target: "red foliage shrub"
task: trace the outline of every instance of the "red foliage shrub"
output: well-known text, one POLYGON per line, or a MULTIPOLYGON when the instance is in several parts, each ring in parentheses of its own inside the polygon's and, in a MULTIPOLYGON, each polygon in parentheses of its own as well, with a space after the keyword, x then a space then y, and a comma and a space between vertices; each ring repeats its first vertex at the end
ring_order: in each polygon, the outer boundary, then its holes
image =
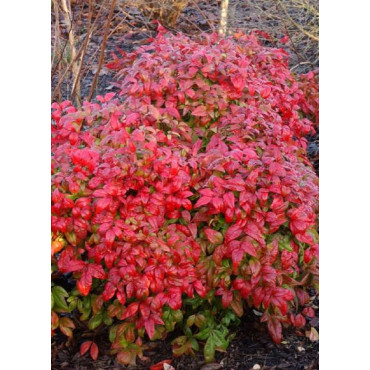
POLYGON ((173 341, 174 355, 191 354, 205 341, 204 353, 207 361, 212 361, 216 349, 225 350, 230 340, 228 326, 239 318, 247 306, 260 310, 274 341, 281 342, 283 325, 305 326, 305 318, 296 311, 307 303, 305 287, 318 284, 318 247, 317 242, 318 180, 306 156, 306 135, 313 131, 313 124, 305 115, 306 94, 289 71, 286 52, 262 47, 254 36, 235 35, 234 39, 219 39, 214 34, 196 42, 184 37, 160 33, 153 43, 111 63, 110 67, 119 70, 117 76, 121 90, 119 99, 112 94, 97 97, 100 103, 85 103, 79 111, 66 102, 52 105, 52 234, 67 245, 53 257, 55 268, 61 273, 72 273, 77 285, 68 298, 69 311, 78 310, 92 330, 103 324, 109 326, 113 352, 122 364, 134 363, 137 355, 142 356, 141 343, 145 332, 151 340, 163 338, 176 328, 183 328, 184 334, 173 341))
POLYGON ((300 89, 304 92, 304 99, 301 100, 300 105, 304 113, 310 118, 318 129, 319 123, 319 70, 317 69, 306 74, 298 75, 298 85, 300 89))

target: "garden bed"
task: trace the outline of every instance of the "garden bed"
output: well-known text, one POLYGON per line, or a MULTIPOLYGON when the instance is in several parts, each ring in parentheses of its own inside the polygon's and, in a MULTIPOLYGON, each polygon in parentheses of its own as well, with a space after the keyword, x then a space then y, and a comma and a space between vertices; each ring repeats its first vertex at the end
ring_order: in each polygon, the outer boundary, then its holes
MULTIPOLYGON (((144 362, 138 360, 138 365, 133 369, 149 369, 151 365, 167 359, 172 359, 171 365, 177 370, 213 370, 222 369, 247 370, 252 369, 271 370, 277 369, 300 370, 314 370, 319 368, 319 341, 311 341, 300 332, 289 330, 285 331, 284 340, 280 345, 274 344, 266 331, 265 325, 259 322, 258 317, 250 313, 244 316, 240 327, 236 329, 236 336, 230 345, 226 353, 216 353, 216 363, 205 364, 202 353, 198 352, 197 357, 184 356, 177 358, 173 358, 170 339, 174 334, 167 340, 148 343, 144 354, 149 359, 144 362)), ((83 336, 89 334, 81 330, 75 330, 75 340, 67 347, 65 341, 65 337, 61 335, 55 338, 52 344, 52 370, 60 370, 121 369, 126 368, 117 362, 115 358, 109 355, 110 346, 105 332, 95 339, 101 352, 97 361, 93 361, 88 355, 79 356, 79 341, 83 336)), ((319 329, 319 308, 315 309, 316 317, 309 321, 309 325, 319 329)), ((312 298, 317 308, 320 301, 312 290, 312 298)))

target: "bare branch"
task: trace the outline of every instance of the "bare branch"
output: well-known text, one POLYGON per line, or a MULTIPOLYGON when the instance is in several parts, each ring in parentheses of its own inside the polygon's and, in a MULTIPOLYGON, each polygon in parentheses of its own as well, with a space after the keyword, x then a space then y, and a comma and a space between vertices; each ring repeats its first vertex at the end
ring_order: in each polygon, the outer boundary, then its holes
POLYGON ((109 32, 109 29, 111 21, 116 4, 116 0, 112 0, 110 10, 106 24, 105 32, 104 33, 103 40, 100 51, 100 54, 98 67, 96 72, 94 78, 90 91, 89 95, 88 100, 91 100, 92 97, 98 81, 99 73, 103 64, 104 60, 104 58, 105 48, 109 32))

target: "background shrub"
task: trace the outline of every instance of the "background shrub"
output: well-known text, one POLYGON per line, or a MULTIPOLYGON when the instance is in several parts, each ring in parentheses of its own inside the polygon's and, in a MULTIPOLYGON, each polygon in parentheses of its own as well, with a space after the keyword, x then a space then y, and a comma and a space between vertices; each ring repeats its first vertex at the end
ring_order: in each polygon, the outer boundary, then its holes
MULTIPOLYGON (((213 361, 215 350, 225 350, 232 338, 228 330, 232 323, 237 324, 246 309, 258 309, 274 341, 281 342, 283 325, 305 326, 305 319, 299 312, 310 302, 306 287, 318 287, 318 237, 317 233, 318 195, 318 180, 306 155, 306 135, 314 132, 312 120, 318 107, 310 101, 313 78, 292 76, 287 65, 287 54, 282 50, 263 47, 253 35, 236 34, 233 38, 221 39, 213 35, 194 41, 182 35, 172 36, 160 27, 158 37, 148 46, 142 47, 121 59, 116 56, 109 67, 117 70, 117 84, 120 88, 119 98, 112 93, 97 97, 98 103, 85 102, 79 111, 68 102, 52 104, 52 239, 61 242, 52 258, 54 273, 72 273, 76 287, 67 292, 58 293, 68 300, 62 312, 79 312, 91 330, 104 325, 110 326, 109 338, 118 361, 124 364, 134 363, 137 356, 142 356, 142 338, 160 339, 175 329, 184 333, 173 340, 173 355, 192 354, 203 344, 205 360, 213 361)), ((73 321, 69 319, 63 326, 73 330, 73 321)))

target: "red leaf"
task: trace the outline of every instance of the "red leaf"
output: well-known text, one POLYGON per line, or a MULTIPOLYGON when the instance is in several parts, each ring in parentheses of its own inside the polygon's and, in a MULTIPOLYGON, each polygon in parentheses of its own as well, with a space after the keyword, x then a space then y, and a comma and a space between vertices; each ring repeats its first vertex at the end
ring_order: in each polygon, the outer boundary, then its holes
POLYGON ((171 364, 172 361, 168 359, 169 360, 164 360, 151 366, 150 369, 151 370, 164 370, 164 364, 169 364, 167 365, 171 364))
POLYGON ((280 343, 282 339, 282 327, 280 322, 277 318, 273 317, 269 317, 268 322, 268 330, 272 338, 275 343, 280 343))
POLYGON ((313 309, 314 308, 308 307, 307 307, 302 311, 303 315, 304 315, 311 318, 315 317, 315 313, 313 309))
POLYGON ((87 296, 89 294, 92 284, 92 277, 91 272, 90 274, 87 268, 86 268, 83 272, 80 279, 78 280, 76 284, 79 291, 83 296, 87 296))
POLYGON ((90 349, 92 342, 93 341, 87 341, 83 343, 82 343, 80 347, 80 356, 82 356, 90 349))
POLYGON ((255 92, 256 91, 254 86, 250 85, 248 87, 249 94, 252 96, 254 96, 255 92))
POLYGON ((269 96, 271 92, 271 86, 267 86, 262 90, 261 95, 262 98, 266 98, 269 97, 269 96))
POLYGON ((244 252, 242 249, 236 248, 232 253, 233 271, 236 272, 238 267, 239 267, 240 263, 244 256, 244 252))
POLYGON ((228 228, 225 235, 225 242, 228 243, 241 235, 242 231, 241 227, 239 225, 235 224, 228 228))
POLYGON ((116 294, 116 296, 119 302, 123 305, 125 305, 126 301, 126 296, 124 292, 119 292, 119 290, 116 294))
POLYGON ((127 116, 125 121, 126 125, 130 125, 140 119, 140 115, 137 113, 132 113, 127 116))
POLYGON ((197 208, 201 207, 202 206, 206 205, 210 202, 212 198, 205 196, 203 196, 199 198, 194 207, 197 208))
POLYGON ((144 321, 144 323, 145 329, 150 339, 153 339, 155 332, 155 326, 154 322, 152 318, 149 318, 144 321))
POLYGON ((99 351, 98 347, 96 343, 92 343, 90 350, 90 355, 93 360, 96 361, 98 357, 99 351))
POLYGON ((250 259, 249 264, 249 266, 251 270, 253 276, 257 276, 260 273, 261 269, 261 265, 259 261, 260 260, 254 259, 250 259))
POLYGON ((176 108, 172 107, 167 107, 166 109, 167 113, 174 117, 178 120, 181 120, 181 117, 178 110, 176 108))
POLYGON ((113 229, 109 229, 106 233, 105 235, 107 244, 108 246, 112 246, 115 239, 116 235, 113 229))
POLYGON ((129 317, 133 316, 138 312, 139 306, 139 302, 133 302, 127 307, 123 314, 121 318, 121 320, 123 320, 129 317))
POLYGON ((215 194, 210 188, 205 188, 200 190, 199 189, 199 193, 204 196, 208 197, 212 197, 216 195, 215 194))
POLYGON ((222 306, 225 308, 229 307, 233 299, 233 295, 231 291, 225 291, 223 295, 222 296, 222 306))
POLYGON ((106 102, 108 102, 117 94, 112 92, 110 93, 105 94, 105 95, 104 97, 106 102))
POLYGON ((85 267, 86 263, 87 262, 75 259, 73 249, 74 248, 68 247, 66 249, 61 252, 61 255, 58 262, 58 266, 59 270, 63 273, 74 272, 79 271, 85 267))
POLYGON ((195 116, 204 117, 208 115, 206 109, 206 107, 204 106, 199 106, 192 111, 192 115, 195 116))
POLYGON ((110 282, 108 282, 105 286, 103 293, 102 292, 102 297, 104 301, 107 301, 111 299, 114 295, 116 291, 116 287, 110 282))
POLYGON ((228 192, 223 195, 223 199, 226 206, 233 209, 235 205, 235 200, 234 193, 232 192, 228 192))
POLYGON ((97 201, 96 206, 96 213, 100 213, 109 206, 110 202, 111 202, 111 198, 107 197, 108 198, 101 198, 97 201))
POLYGON ((211 243, 217 245, 222 244, 223 240, 223 237, 221 233, 212 229, 208 228, 207 227, 204 231, 207 238, 211 243))
POLYGON ((238 75, 234 75, 231 77, 231 81, 235 88, 239 91, 240 91, 244 88, 246 84, 244 79, 243 78, 239 73, 238 75))
POLYGON ((255 288, 252 294, 253 298, 253 303, 256 308, 258 308, 261 303, 262 303, 264 296, 265 295, 263 290, 262 287, 258 287, 256 288, 255 288))
POLYGON ((102 265, 94 264, 90 263, 88 266, 89 274, 90 272, 91 276, 99 279, 104 279, 106 278, 106 274, 104 270, 102 265))
POLYGON ((200 297, 205 298, 206 294, 206 290, 202 284, 199 280, 196 280, 193 284, 196 291, 199 295, 200 297))
POLYGON ((310 301, 310 297, 308 293, 305 291, 297 287, 295 291, 300 303, 300 305, 304 306, 306 304, 310 301))
POLYGON ((288 35, 286 35, 280 39, 280 41, 282 44, 286 44, 290 39, 288 35))
POLYGON ((246 234, 254 239, 260 243, 260 245, 264 246, 265 244, 265 242, 260 231, 257 226, 253 223, 248 223, 248 224, 244 230, 246 234))
POLYGON ((115 130, 118 130, 119 129, 121 125, 119 121, 117 116, 114 113, 111 117, 110 122, 111 127, 115 130))
POLYGON ((243 251, 253 256, 253 257, 257 257, 257 252, 254 245, 248 240, 244 240, 241 244, 243 251))
POLYGON ((233 288, 236 290, 240 290, 241 296, 246 299, 247 299, 252 289, 250 284, 249 282, 244 280, 245 279, 237 278, 233 283, 233 288))
POLYGON ((296 316, 294 320, 294 326, 298 328, 301 328, 305 326, 306 322, 305 318, 300 314, 296 315, 296 316))

